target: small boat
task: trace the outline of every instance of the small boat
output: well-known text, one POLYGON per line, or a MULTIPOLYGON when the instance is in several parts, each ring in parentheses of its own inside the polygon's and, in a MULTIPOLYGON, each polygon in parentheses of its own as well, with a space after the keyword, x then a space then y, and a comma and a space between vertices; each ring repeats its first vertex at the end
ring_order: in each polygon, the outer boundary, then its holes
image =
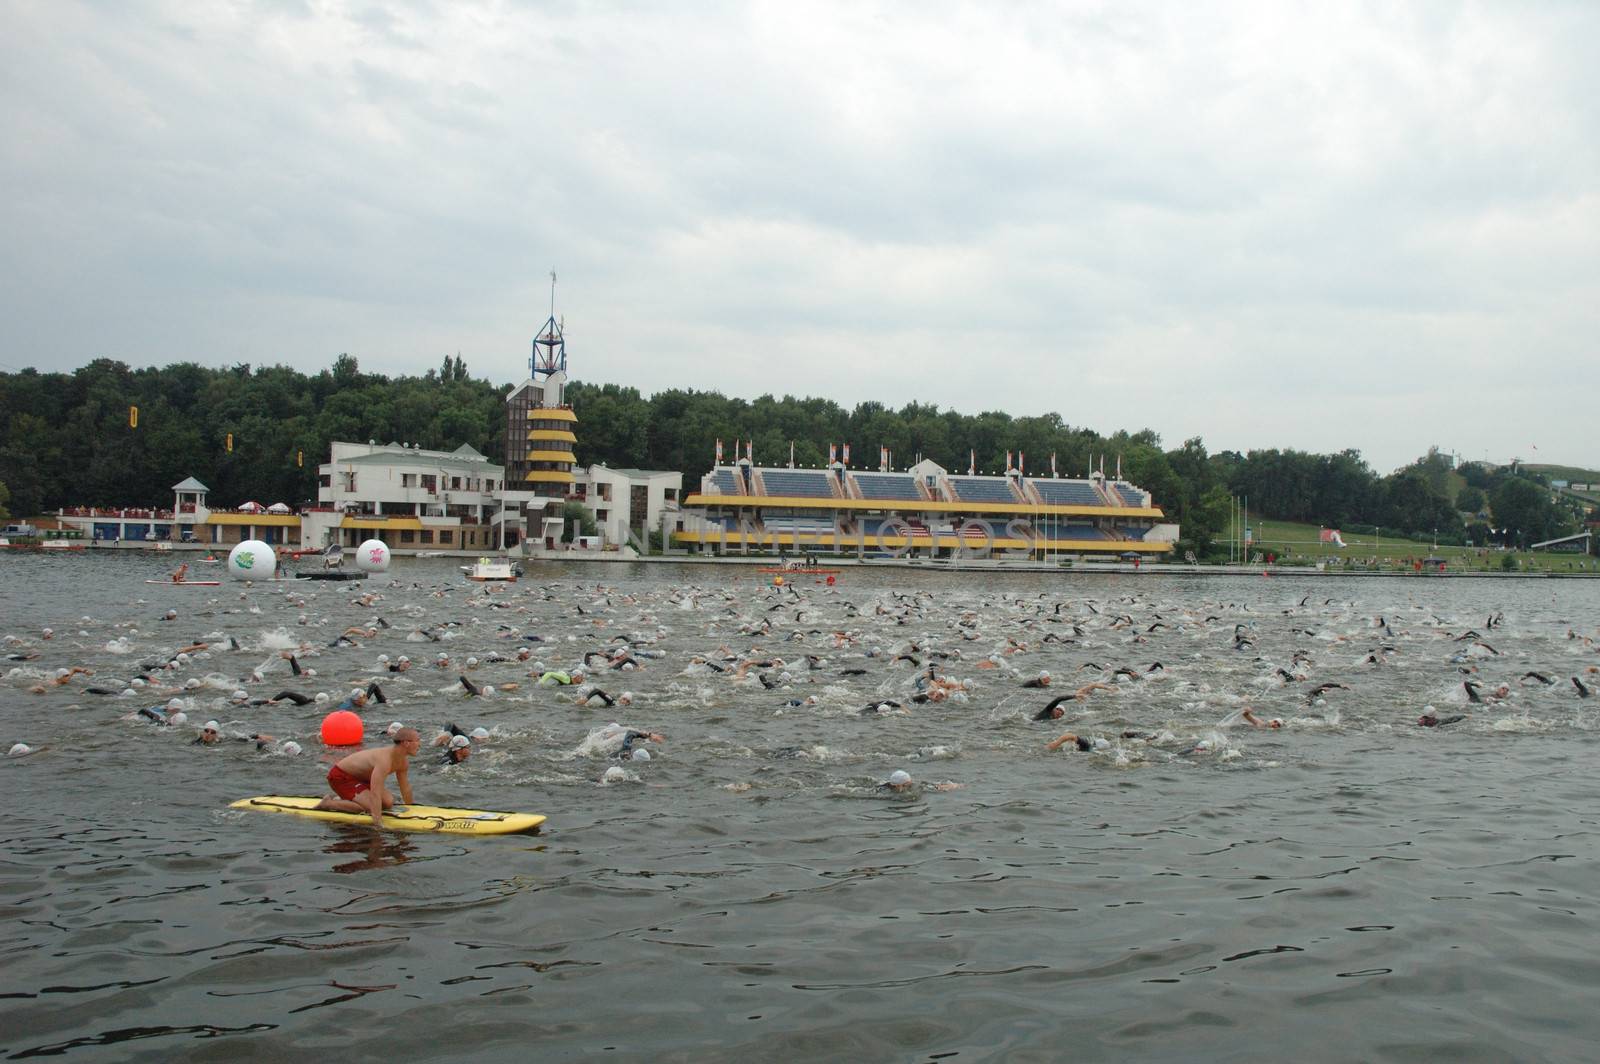
POLYGON ((162 541, 152 541, 148 549, 156 553, 168 553, 172 552, 172 546, 170 542, 162 541))
POLYGON ((60 538, 46 539, 40 546, 44 549, 53 550, 78 551, 85 551, 85 543, 60 538))
POLYGON ((170 579, 147 579, 144 583, 152 585, 161 585, 177 587, 216 587, 221 585, 221 581, 211 580, 187 580, 175 581, 170 579))
POLYGON ((522 574, 522 569, 508 560, 498 559, 480 558, 473 566, 461 566, 461 570, 468 579, 480 582, 515 582, 522 574))

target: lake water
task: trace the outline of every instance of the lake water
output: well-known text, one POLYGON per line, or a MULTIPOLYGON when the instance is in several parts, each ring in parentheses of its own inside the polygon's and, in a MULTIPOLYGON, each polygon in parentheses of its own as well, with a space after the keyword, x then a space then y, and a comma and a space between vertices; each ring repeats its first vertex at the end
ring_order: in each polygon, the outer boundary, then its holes
POLYGON ((599 1052, 629 1060, 1592 1060, 1600 1028, 1587 1000, 1599 978, 1594 707, 1570 680, 1594 681, 1597 585, 1585 581, 971 574, 846 569, 833 589, 807 578, 782 591, 733 567, 531 565, 523 583, 493 592, 466 584, 450 559, 404 560, 370 583, 173 589, 144 584, 175 564, 152 556, 0 557, 0 601, 15 660, 0 691, 0 747, 22 740, 43 750, 0 762, 7 821, 0 861, 0 1056, 123 1060, 558 1059, 599 1052), (315 739, 325 705, 232 705, 231 690, 345 694, 376 678, 392 702, 365 714, 370 737, 393 718, 433 732, 448 722, 492 730, 465 765, 445 768, 431 746, 412 764, 418 802, 547 813, 544 835, 489 838, 407 835, 227 809, 250 794, 321 794, 329 757, 315 739), (620 634, 656 656, 597 681, 632 707, 578 707, 572 689, 530 687, 529 662, 463 663, 528 645, 545 666, 570 669, 620 634), (168 693, 104 694, 197 639, 219 646, 157 677, 181 688, 191 725, 167 729, 123 718, 168 693), (599 782, 613 760, 578 749, 590 731, 612 721, 666 733, 649 763, 627 762, 624 783, 599 782), (298 757, 244 743, 191 744, 204 719, 305 744, 298 757), (929 661, 967 689, 944 703, 911 703, 929 661), (1094 680, 1114 680, 1047 724, 1030 719, 1050 698, 1094 680), (1046 753, 1044 742, 1067 730, 1107 740, 1100 751, 1046 753), (328 646, 343 629, 382 618, 391 626, 349 648, 328 646), (1246 703, 1286 727, 1258 731, 1231 723, 1246 703), (463 670, 478 683, 521 686, 472 700, 456 680, 463 670), (310 676, 295 678, 277 651, 303 643, 310 676), (1466 720, 1438 729, 1415 725, 1425 705, 1466 720), (918 780, 909 794, 877 786, 896 768, 918 780), (77 665, 95 673, 56 687, 55 669, 77 665), (735 678, 741 657, 784 660, 735 678), (413 657, 409 672, 389 673, 378 655, 413 657), (1053 674, 1049 691, 1020 687, 1042 669, 1053 674))

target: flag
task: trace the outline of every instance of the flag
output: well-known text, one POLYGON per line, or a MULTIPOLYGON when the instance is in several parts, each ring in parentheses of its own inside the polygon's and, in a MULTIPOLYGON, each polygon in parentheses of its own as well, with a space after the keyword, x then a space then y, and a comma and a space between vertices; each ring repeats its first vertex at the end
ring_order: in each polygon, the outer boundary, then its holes
POLYGON ((1058 476, 1056 461, 1056 453, 1052 451, 1051 458, 1051 473, 1053 478, 1058 476))
POLYGON ((975 475, 975 449, 969 449, 969 468, 968 475, 971 476, 975 475))
POLYGON ((716 441, 715 454, 715 464, 720 466, 723 462, 724 452, 723 442, 719 437, 716 441))
POLYGON ((889 459, 887 446, 880 445, 880 471, 884 472, 888 471, 889 459))
POLYGON ((753 464, 753 440, 746 440, 746 459, 753 464))
POLYGON ((1004 472, 1008 472, 1013 468, 1012 463, 1012 452, 1008 449, 1005 453, 1005 467, 1004 472))
POLYGON ((845 466, 848 466, 850 462, 850 445, 846 442, 842 447, 842 461, 845 466))
POLYGON ((838 450, 836 444, 830 443, 829 448, 829 457, 828 461, 830 466, 836 463, 838 459, 838 450))
POLYGON ((1024 454, 1019 448, 1017 462, 1017 470, 1019 475, 1021 475, 1024 469, 1024 454))

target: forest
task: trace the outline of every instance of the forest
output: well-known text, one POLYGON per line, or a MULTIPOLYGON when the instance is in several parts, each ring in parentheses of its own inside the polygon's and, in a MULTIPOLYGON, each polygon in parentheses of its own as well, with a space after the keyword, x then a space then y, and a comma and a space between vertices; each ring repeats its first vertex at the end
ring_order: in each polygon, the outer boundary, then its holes
MULTIPOLYGON (((866 401, 849 410, 827 399, 762 396, 752 400, 676 388, 646 397, 633 387, 573 381, 566 394, 578 417, 579 463, 680 471, 688 493, 711 466, 719 437, 731 461, 737 441, 751 441, 758 464, 795 464, 821 466, 831 444, 852 445, 852 468, 877 468, 879 446, 889 448, 896 469, 928 457, 953 471, 999 472, 1009 451, 1023 454, 1028 475, 1050 475, 1052 455, 1062 476, 1082 476, 1104 456, 1105 468, 1146 489, 1183 531, 1181 547, 1206 556, 1229 526, 1233 496, 1247 497, 1253 515, 1393 536, 1436 536, 1443 543, 1536 542, 1577 529, 1583 508, 1555 503, 1542 475, 1513 466, 1454 465, 1436 449, 1388 476, 1378 476, 1354 448, 1328 455, 1276 449, 1210 453, 1198 437, 1166 450, 1152 428, 1103 435, 1067 424, 1058 414, 1016 418, 999 411, 965 414, 913 401, 898 408, 866 401)), ((170 503, 172 485, 190 475, 209 485, 216 505, 231 506, 248 499, 302 506, 316 497, 316 471, 334 440, 400 441, 448 451, 466 442, 496 462, 504 461, 504 399, 511 387, 472 377, 458 354, 420 377, 362 373, 355 357, 344 355, 314 376, 284 366, 211 368, 191 362, 137 369, 103 358, 70 373, 0 372, 0 507, 24 517, 71 505, 120 506, 170 503)))

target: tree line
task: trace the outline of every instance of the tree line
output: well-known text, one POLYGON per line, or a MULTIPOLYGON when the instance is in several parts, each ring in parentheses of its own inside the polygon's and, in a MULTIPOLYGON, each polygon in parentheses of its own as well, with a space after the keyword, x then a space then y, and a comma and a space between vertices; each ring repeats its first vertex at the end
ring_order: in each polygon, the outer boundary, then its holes
MULTIPOLYGON (((852 468, 877 468, 879 446, 889 449, 895 469, 928 457, 953 472, 1003 470, 1007 452, 1024 456, 1027 474, 1048 476, 1053 456, 1060 475, 1080 477, 1100 464, 1146 490, 1182 529, 1184 548, 1205 556, 1229 528, 1233 496, 1248 496, 1252 514, 1392 535, 1438 536, 1442 542, 1490 541, 1508 527, 1525 544, 1576 528, 1578 513, 1554 504, 1539 476, 1511 467, 1464 466, 1458 471, 1436 450, 1389 476, 1378 476, 1354 449, 1325 455, 1278 449, 1209 453, 1199 437, 1167 450, 1149 428, 1104 435, 1065 423, 1057 413, 1019 418, 995 410, 971 415, 914 402, 899 409, 868 401, 848 410, 827 399, 764 396, 749 400, 689 389, 670 389, 645 397, 636 388, 574 381, 566 394, 578 417, 578 462, 679 471, 689 492, 711 466, 719 437, 731 462, 749 440, 759 465, 797 464, 818 467, 827 461, 829 444, 852 444, 852 468)), ((71 373, 0 373, 0 491, 9 489, 11 513, 31 516, 68 505, 159 505, 171 498, 171 485, 191 475, 209 485, 216 505, 231 506, 248 499, 302 505, 316 498, 316 470, 334 440, 400 441, 449 451, 466 442, 496 462, 504 461, 504 400, 511 387, 472 377, 458 355, 420 377, 362 373, 356 359, 342 354, 329 369, 310 375, 284 366, 209 368, 189 362, 137 370, 104 358, 71 373), (137 426, 130 425, 129 406, 139 409, 137 426)))

